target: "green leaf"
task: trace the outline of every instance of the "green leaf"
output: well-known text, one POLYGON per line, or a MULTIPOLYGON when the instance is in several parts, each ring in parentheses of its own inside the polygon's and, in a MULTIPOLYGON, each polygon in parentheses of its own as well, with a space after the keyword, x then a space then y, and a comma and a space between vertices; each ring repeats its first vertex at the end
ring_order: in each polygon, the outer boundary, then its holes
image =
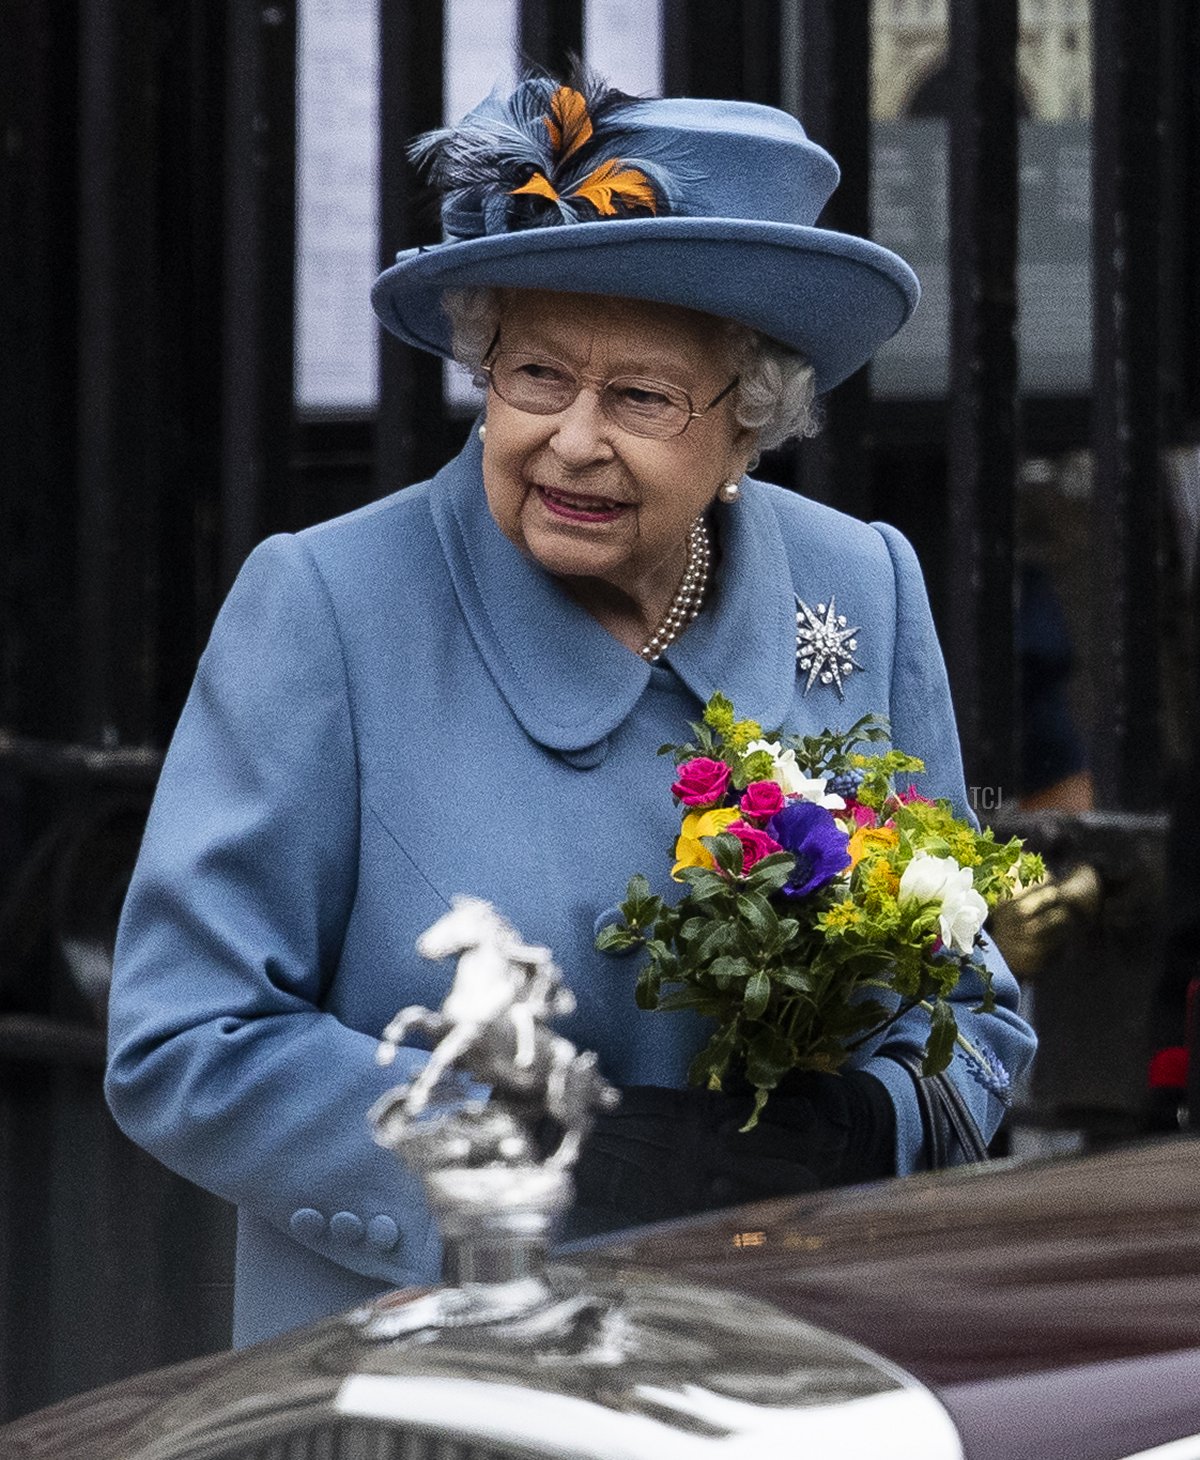
POLYGON ((752 965, 744 958, 727 955, 720 955, 712 961, 709 970, 713 977, 719 980, 735 980, 747 978, 752 970, 752 965))
POLYGON ((675 963, 675 957, 667 943, 659 938, 655 937, 646 942, 646 950, 651 960, 652 964, 658 966, 660 972, 664 972, 666 967, 675 963))
POLYGON ((676 935, 680 943, 691 944, 703 936, 714 924, 714 920, 709 917, 699 916, 693 916, 686 919, 679 927, 676 935))
POLYGON ((778 890, 784 886, 792 874, 795 864, 795 860, 792 854, 787 852, 777 852, 764 857, 755 865, 746 878, 746 886, 748 890, 767 893, 778 890))
POLYGON ((726 1007, 727 1001, 702 989, 688 985, 660 997, 657 1007, 660 1011, 692 1010, 710 1017, 720 1017, 726 1007))
POLYGON ((640 873, 634 875, 630 880, 627 891, 627 899, 631 901, 643 901, 651 897, 650 886, 648 880, 645 875, 640 873))
POLYGON ((648 881, 643 874, 637 874, 630 880, 625 900, 621 909, 627 923, 636 928, 646 928, 657 918, 663 907, 661 898, 651 893, 648 881))
POLYGON ((729 952, 734 945, 736 938, 736 928, 728 922, 721 920, 711 920, 704 934, 691 945, 689 951, 691 956, 705 963, 720 954, 729 952))
POLYGON ((808 970, 799 968, 787 968, 776 973, 776 981, 794 991, 807 994, 812 993, 815 987, 815 981, 812 974, 808 970))
POLYGON ((799 937, 800 931, 800 924, 798 920, 792 917, 784 917, 779 920, 778 932, 779 944, 780 949, 789 945, 799 937))
POLYGON ((643 937, 626 926, 617 924, 610 924, 603 927, 595 940, 595 948, 600 951, 627 951, 643 941, 643 937))
POLYGON ((672 1010, 689 1009, 693 1013, 700 1013, 708 1019, 722 1019, 728 1011, 728 997, 724 997, 719 993, 708 993, 702 988, 684 987, 664 995, 658 1002, 658 1006, 665 1013, 672 1013, 672 1010))
POLYGON ((761 1088, 756 1090, 754 1106, 749 1116, 743 1126, 739 1128, 739 1133, 747 1133, 756 1127, 761 1112, 769 1097, 769 1091, 761 1088))
POLYGON ((778 928, 778 916, 763 896, 744 894, 738 898, 738 909, 744 921, 765 943, 772 939, 778 928))
POLYGON ((741 1034, 739 1023, 736 1019, 716 1030, 689 1065, 688 1082, 694 1085, 704 1085, 718 1089, 741 1034))
POLYGON ((771 986, 767 973, 760 968, 751 975, 746 984, 743 997, 744 1012, 746 1017, 754 1019, 760 1018, 765 1010, 769 999, 771 986))
POLYGON ((638 1007, 644 1010, 652 1010, 658 1008, 661 981, 659 976, 653 968, 645 968, 639 976, 635 990, 635 1000, 638 1007))
POLYGON ((719 868, 729 876, 740 876, 743 870, 744 850, 741 842, 736 836, 723 832, 711 837, 701 837, 701 842, 712 854, 719 868))
POLYGON ((759 1029, 748 1042, 746 1057, 746 1076, 751 1084, 769 1089, 774 1087, 796 1064, 796 1050, 792 1042, 772 1023, 759 1029))
POLYGON ((952 1055, 957 1029, 955 1017, 951 1005, 941 998, 934 1003, 930 1023, 930 1032, 927 1040, 922 1067, 923 1075, 937 1075, 948 1066, 952 1055))
POLYGON ((679 880, 689 885, 693 890, 691 896, 697 900, 728 893, 728 885, 723 878, 708 868, 693 866, 681 869, 678 875, 679 880))

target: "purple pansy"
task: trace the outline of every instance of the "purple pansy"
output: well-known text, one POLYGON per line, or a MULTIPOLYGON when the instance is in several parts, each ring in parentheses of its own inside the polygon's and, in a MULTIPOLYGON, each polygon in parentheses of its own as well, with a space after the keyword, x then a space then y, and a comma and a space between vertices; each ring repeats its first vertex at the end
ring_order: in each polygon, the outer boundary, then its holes
POLYGON ((828 809, 807 801, 791 801, 773 816, 765 828, 768 835, 795 857, 795 868, 790 879, 781 890, 786 896, 801 897, 827 884, 849 865, 848 836, 838 825, 828 809))

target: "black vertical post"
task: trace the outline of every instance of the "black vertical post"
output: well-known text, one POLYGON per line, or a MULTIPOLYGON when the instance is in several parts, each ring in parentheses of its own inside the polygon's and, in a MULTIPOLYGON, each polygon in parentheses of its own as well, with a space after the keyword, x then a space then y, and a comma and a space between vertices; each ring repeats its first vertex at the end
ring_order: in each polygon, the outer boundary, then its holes
POLYGON ((743 0, 738 4, 729 4, 727 0, 661 0, 664 95, 750 100, 778 106, 780 98, 781 72, 780 64, 781 0, 743 0))
POLYGON ((1193 223, 1200 209, 1200 8, 1191 0, 1167 0, 1159 49, 1162 58, 1161 109, 1158 137, 1162 166, 1160 299, 1165 303, 1160 312, 1163 399, 1162 438, 1166 441, 1195 440, 1200 419, 1200 361, 1193 343, 1200 335, 1200 241, 1193 223))
POLYGON ((78 634, 80 649, 76 735, 101 747, 148 740, 153 724, 153 594, 155 569, 157 422, 153 294, 157 231, 155 130, 153 125, 155 8, 145 0, 115 7, 102 0, 83 0, 80 6, 79 377, 78 634))
POLYGON ((222 524, 220 573, 225 583, 232 580, 249 550, 266 534, 288 526, 287 500, 293 417, 293 348, 295 209, 295 2, 228 6, 225 207, 226 233, 223 324, 225 373, 222 407, 222 524))
POLYGON ((520 0, 518 50, 523 59, 530 64, 539 67, 560 78, 568 74, 572 58, 581 56, 583 51, 583 0, 520 0))
MULTIPOLYGON (((800 48, 798 114, 810 137, 830 151, 841 167, 841 180, 820 219, 821 225, 862 237, 870 235, 870 112, 871 0, 804 0, 798 39, 800 48)), ((805 494, 863 518, 871 515, 873 507, 868 434, 870 378, 868 366, 839 386, 826 403, 824 429, 815 440, 801 444, 796 455, 795 485, 805 494)))
MULTIPOLYGON (((76 21, 69 6, 50 0, 29 0, 26 4, 0 6, 0 163, 0 439, 3 443, 0 495, 0 731, 42 737, 73 734, 78 660, 71 574, 47 571, 47 565, 74 562, 77 481, 73 422, 76 416, 77 170, 72 152, 77 131, 76 21)), ((0 805, 0 870, 16 821, 0 805)))
MULTIPOLYGON (((157 632, 158 724, 155 741, 161 745, 171 733, 225 588, 222 470, 225 446, 222 436, 223 382, 225 373, 223 299, 226 255, 226 177, 227 21, 233 21, 235 6, 215 7, 199 0, 175 8, 170 29, 159 31, 159 140, 166 163, 159 174, 162 227, 156 293, 159 340, 158 362, 163 460, 157 483, 160 524, 158 550, 162 567, 157 580, 157 632)), ((282 299, 271 308, 273 327, 282 333, 270 348, 282 352, 281 374, 289 370, 291 319, 284 311, 289 292, 285 279, 282 299)), ((276 398, 276 413, 287 411, 287 402, 276 398)), ((286 257, 275 264, 286 275, 286 257)), ((277 288, 273 274, 266 287, 277 288)))
MULTIPOLYGON (((380 4, 380 267, 388 267, 401 250, 438 241, 441 229, 435 199, 406 159, 406 146, 420 133, 443 124, 443 5, 437 4, 380 4)), ((446 434, 442 422, 442 367, 434 356, 412 349, 381 330, 375 469, 377 494, 383 495, 429 474, 445 461, 446 434)))
POLYGON ((970 780, 1003 794, 1015 787, 1018 706, 1014 636, 1014 572, 1017 358, 1015 337, 1018 185, 1017 0, 959 0, 950 7, 951 80, 949 238, 950 284, 950 386, 948 406, 949 565, 943 638, 970 780))
POLYGON ((1093 216, 1093 442, 1096 462, 1093 557, 1097 609, 1111 626, 1110 651, 1101 664, 1100 702, 1106 707, 1105 727, 1095 746, 1095 779, 1099 794, 1110 808, 1131 808, 1155 805, 1162 791, 1160 601, 1162 529, 1159 450, 1161 403, 1159 330, 1160 236, 1160 106, 1162 2, 1154 0, 1133 10, 1118 0, 1093 0, 1093 216))

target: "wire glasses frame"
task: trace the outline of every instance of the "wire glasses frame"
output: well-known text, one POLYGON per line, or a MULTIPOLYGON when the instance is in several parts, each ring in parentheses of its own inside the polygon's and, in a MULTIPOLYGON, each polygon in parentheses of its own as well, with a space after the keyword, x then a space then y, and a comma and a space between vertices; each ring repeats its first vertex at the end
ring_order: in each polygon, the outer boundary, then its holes
POLYGON ((652 439, 668 439, 683 433, 691 422, 715 408, 738 384, 741 376, 735 376, 703 409, 696 410, 688 392, 678 385, 638 376, 618 376, 606 379, 579 372, 550 356, 527 351, 495 351, 501 335, 497 329, 479 367, 498 396, 514 408, 535 415, 558 414, 574 403, 585 383, 597 386, 601 410, 617 427, 631 434, 652 439))

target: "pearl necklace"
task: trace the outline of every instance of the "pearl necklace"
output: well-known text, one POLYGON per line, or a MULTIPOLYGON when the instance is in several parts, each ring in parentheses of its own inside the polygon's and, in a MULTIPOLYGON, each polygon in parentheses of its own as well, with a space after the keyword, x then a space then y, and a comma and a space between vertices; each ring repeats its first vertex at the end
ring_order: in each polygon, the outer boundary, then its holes
POLYGON ((711 545, 709 531, 704 518, 699 516, 689 530, 687 545, 687 562, 682 579, 664 615, 639 653, 649 663, 655 663, 700 611, 708 588, 711 558, 711 545))

